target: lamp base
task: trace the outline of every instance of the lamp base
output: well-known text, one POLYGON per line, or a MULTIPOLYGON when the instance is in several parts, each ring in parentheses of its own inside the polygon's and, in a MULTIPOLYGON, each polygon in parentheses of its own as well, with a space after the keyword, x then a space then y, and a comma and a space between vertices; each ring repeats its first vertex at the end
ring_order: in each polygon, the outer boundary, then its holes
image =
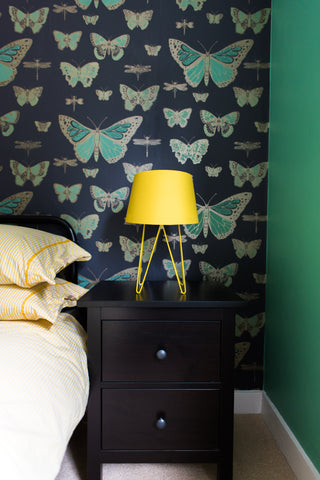
POLYGON ((178 273, 176 265, 174 261, 172 252, 165 229, 163 225, 159 225, 157 233, 155 240, 148 262, 145 273, 141 281, 142 273, 142 267, 143 249, 145 233, 145 225, 144 223, 143 228, 138 269, 136 287, 136 293, 140 294, 143 288, 145 281, 149 268, 155 249, 159 236, 161 229, 163 229, 164 234, 166 242, 172 263, 174 270, 178 283, 181 294, 184 295, 186 294, 186 286, 184 265, 183 254, 180 225, 178 225, 179 236, 180 252, 181 261, 182 279, 180 277, 178 273))

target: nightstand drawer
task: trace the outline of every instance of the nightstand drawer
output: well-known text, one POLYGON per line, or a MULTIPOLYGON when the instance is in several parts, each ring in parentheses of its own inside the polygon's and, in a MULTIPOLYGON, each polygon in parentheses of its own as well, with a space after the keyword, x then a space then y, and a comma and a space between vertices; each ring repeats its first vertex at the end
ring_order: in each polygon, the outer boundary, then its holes
POLYGON ((112 389, 103 389, 102 394, 102 430, 101 449, 106 450, 166 450, 170 449, 177 450, 213 450, 219 448, 219 434, 220 390, 178 390, 112 389))
POLYGON ((178 382, 211 382, 218 381, 220 377, 220 322, 211 322, 191 321, 182 323, 173 321, 102 321, 102 381, 136 381, 155 382, 159 381, 178 382))

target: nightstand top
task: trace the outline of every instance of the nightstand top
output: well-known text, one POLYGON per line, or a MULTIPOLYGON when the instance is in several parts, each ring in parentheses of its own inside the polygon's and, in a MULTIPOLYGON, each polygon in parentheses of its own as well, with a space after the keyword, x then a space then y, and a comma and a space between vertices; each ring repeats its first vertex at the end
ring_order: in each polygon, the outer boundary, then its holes
POLYGON ((78 302, 78 307, 113 307, 117 306, 144 307, 155 307, 159 308, 174 307, 180 308, 182 307, 237 308, 242 307, 246 304, 238 295, 223 286, 210 282, 187 282, 187 294, 181 295, 177 282, 174 280, 166 281, 154 281, 146 282, 140 295, 136 294, 135 287, 137 282, 133 281, 101 281, 84 295, 78 302))

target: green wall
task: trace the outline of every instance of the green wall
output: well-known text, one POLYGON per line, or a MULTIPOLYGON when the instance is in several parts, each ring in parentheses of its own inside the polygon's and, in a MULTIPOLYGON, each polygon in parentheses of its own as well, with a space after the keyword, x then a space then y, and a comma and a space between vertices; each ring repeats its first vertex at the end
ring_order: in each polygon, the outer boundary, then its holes
POLYGON ((270 144, 269 155, 269 206, 267 268, 267 291, 265 349, 265 390, 318 470, 320 470, 320 314, 320 161, 320 30, 319 26, 320 10, 320 0, 310 0, 303 2, 296 0, 273 0, 272 5, 270 144))

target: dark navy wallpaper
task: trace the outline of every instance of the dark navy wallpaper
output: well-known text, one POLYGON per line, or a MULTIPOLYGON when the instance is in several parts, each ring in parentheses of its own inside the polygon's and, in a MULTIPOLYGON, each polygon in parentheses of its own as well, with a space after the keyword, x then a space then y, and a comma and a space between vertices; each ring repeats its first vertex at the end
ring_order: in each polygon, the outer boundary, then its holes
MULTIPOLYGON (((100 279, 136 279, 141 229, 124 222, 132 182, 136 172, 151 169, 174 169, 186 171, 193 175, 200 221, 199 225, 182 227, 185 264, 187 279, 213 279, 236 291, 249 302, 247 308, 236 316, 235 346, 236 388, 261 388, 262 383, 266 226, 267 204, 270 0, 67 0, 63 1, 3 0, 0 7, 0 123, 1 135, 0 179, 1 183, 0 214, 34 213, 58 215, 67 220, 77 232, 79 243, 92 254, 91 262, 80 267, 79 283, 90 288, 100 279)), ((174 273, 165 244, 161 241, 151 265, 149 279, 173 278, 174 273)), ((170 228, 169 238, 178 260, 177 228, 170 228)), ((146 228, 146 250, 151 248, 155 232, 150 226, 146 228)))

